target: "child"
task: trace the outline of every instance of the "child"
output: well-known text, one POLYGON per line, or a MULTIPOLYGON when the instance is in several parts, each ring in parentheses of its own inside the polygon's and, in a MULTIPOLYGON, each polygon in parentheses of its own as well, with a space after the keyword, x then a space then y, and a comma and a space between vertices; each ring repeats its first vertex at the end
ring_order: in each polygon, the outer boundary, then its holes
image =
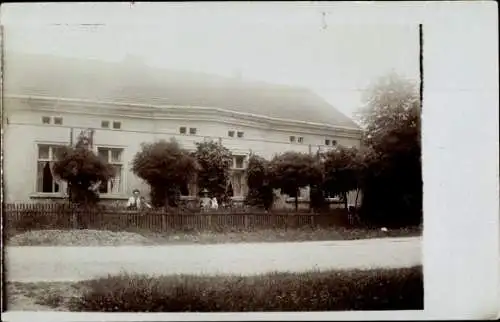
POLYGON ((213 197, 211 200, 211 207, 213 210, 217 210, 218 208, 218 202, 216 198, 217 197, 213 197))

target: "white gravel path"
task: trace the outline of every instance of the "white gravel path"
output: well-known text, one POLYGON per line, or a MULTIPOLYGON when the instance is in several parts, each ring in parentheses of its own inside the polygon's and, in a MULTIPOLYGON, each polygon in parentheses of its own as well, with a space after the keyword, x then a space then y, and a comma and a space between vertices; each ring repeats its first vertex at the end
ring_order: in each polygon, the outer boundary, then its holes
POLYGON ((7 280, 25 282, 48 281, 78 281, 123 272, 144 273, 153 275, 182 273, 189 274, 216 274, 220 273, 241 274, 258 274, 273 271, 305 271, 313 269, 329 269, 372 268, 385 267, 390 268, 414 266, 422 264, 421 237, 392 238, 346 241, 326 241, 304 242, 198 245, 141 246, 101 247, 6 247, 7 280))

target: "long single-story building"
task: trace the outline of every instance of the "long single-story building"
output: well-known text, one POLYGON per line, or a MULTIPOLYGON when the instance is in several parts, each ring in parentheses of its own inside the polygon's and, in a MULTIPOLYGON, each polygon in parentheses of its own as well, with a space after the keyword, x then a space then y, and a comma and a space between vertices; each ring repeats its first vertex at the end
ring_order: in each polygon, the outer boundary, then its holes
MULTIPOLYGON (((147 195, 149 187, 130 171, 131 161, 143 142, 174 138, 185 148, 194 150, 194 143, 205 140, 218 140, 234 154, 231 182, 235 198, 243 198, 246 192, 245 169, 250 152, 269 159, 276 154, 291 150, 315 153, 338 145, 360 146, 361 130, 354 122, 308 89, 190 72, 154 68, 132 57, 120 62, 113 62, 7 52, 4 57, 3 137, 4 157, 4 197, 6 202, 27 202, 65 198, 65 184, 52 176, 52 165, 58 147, 74 142, 82 131, 93 130, 93 149, 116 167, 118 175, 100 188, 102 199, 123 200, 137 187, 147 195)), ((185 194, 194 196, 197 192, 196 185, 190 184, 185 194)))

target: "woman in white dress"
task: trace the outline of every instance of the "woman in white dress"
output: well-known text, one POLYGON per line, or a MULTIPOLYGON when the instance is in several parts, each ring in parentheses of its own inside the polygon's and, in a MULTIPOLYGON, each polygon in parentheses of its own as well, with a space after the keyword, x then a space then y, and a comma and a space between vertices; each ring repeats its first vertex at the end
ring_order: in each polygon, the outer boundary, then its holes
POLYGON ((216 210, 218 209, 218 202, 216 198, 217 197, 213 197, 211 200, 211 209, 216 210))

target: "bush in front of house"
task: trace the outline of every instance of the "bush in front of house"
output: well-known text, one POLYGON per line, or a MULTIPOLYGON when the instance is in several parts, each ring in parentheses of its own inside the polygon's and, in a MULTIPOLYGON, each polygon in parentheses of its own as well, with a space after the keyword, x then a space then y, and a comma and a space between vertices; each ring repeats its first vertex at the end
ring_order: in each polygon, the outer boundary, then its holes
POLYGON ((135 155, 132 161, 132 172, 147 183, 151 189, 150 195, 153 206, 158 207, 177 207, 179 202, 181 186, 191 181, 193 177, 200 168, 195 159, 185 148, 184 150, 173 137, 170 141, 162 140, 150 143, 141 143, 141 149, 135 155))
POLYGON ((60 149, 57 154, 57 160, 53 166, 54 175, 67 182, 69 190, 69 198, 71 202, 80 206, 85 207, 95 206, 99 200, 99 195, 97 192, 98 187, 102 184, 113 178, 116 174, 115 168, 104 159, 95 154, 92 150, 90 143, 91 139, 82 133, 74 147, 72 146, 66 146, 60 149))
POLYGON ((206 190, 212 197, 216 197, 219 202, 224 203, 229 203, 229 195, 233 195, 229 185, 230 181, 231 168, 233 161, 233 157, 231 151, 219 142, 211 141, 207 141, 205 142, 195 142, 196 150, 193 154, 199 164, 200 168, 197 174, 197 185, 200 193, 206 190))
POLYGON ((248 193, 245 199, 245 205, 251 206, 259 208, 263 208, 267 211, 271 210, 274 200, 274 192, 270 184, 269 162, 263 158, 254 154, 250 154, 246 172, 246 178, 248 189, 248 193))
POLYGON ((411 268, 316 272, 296 273, 275 273, 253 276, 212 276, 178 275, 158 277, 150 277, 142 275, 128 275, 112 276, 79 283, 84 290, 82 296, 74 298, 70 303, 70 309, 75 311, 128 312, 231 312, 254 311, 316 311, 339 310, 410 310, 423 309, 423 278, 421 265, 411 268))
POLYGON ((271 179, 271 185, 275 188, 279 188, 281 192, 294 197, 295 210, 298 210, 299 189, 309 186, 315 186, 319 184, 323 181, 323 167, 319 158, 310 154, 292 151, 288 151, 276 156, 269 162, 269 171, 271 179))

